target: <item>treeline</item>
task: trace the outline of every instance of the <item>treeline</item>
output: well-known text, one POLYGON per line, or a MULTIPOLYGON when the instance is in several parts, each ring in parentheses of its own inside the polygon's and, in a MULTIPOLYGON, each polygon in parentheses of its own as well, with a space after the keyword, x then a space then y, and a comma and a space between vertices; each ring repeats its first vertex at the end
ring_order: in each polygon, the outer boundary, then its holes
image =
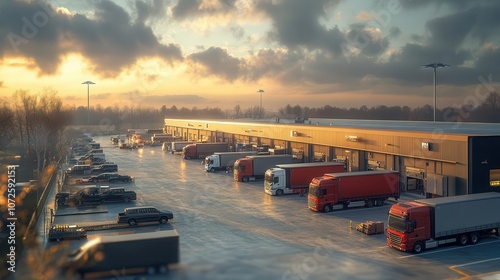
MULTIPOLYGON (((231 110, 223 110, 219 108, 200 108, 194 107, 190 109, 184 107, 178 108, 174 105, 169 108, 165 105, 158 109, 143 107, 103 107, 99 105, 90 108, 89 117, 89 124, 94 125, 109 123, 119 125, 123 123, 132 124, 162 122, 164 118, 197 119, 203 118, 208 119, 271 118, 320 118, 343 119, 390 120, 423 121, 432 121, 434 117, 434 108, 429 105, 413 108, 406 106, 389 106, 381 105, 372 107, 362 106, 358 108, 342 108, 329 105, 319 108, 296 105, 295 106, 287 105, 274 111, 262 109, 257 106, 244 109, 238 104, 231 110)), ((455 122, 500 122, 500 95, 496 92, 490 92, 482 103, 436 109, 436 121, 455 122)), ((87 124, 87 108, 82 106, 70 108, 71 114, 74 120, 73 124, 82 125, 87 124)))

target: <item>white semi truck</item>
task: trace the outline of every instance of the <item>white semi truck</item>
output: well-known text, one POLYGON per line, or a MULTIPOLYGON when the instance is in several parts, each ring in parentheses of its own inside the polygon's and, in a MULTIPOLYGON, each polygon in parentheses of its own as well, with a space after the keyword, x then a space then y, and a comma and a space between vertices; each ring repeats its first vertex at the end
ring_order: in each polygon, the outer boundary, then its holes
POLYGON ((247 156, 257 155, 257 151, 244 151, 242 152, 217 152, 212 155, 207 156, 205 159, 205 170, 208 172, 213 172, 222 170, 226 170, 228 167, 232 168, 236 160, 243 158, 247 156))

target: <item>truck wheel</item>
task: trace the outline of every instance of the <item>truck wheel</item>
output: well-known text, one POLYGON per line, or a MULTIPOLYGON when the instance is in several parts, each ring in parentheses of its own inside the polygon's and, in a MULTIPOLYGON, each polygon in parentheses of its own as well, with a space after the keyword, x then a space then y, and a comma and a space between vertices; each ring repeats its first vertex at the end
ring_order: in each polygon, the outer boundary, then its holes
POLYGON ((126 203, 130 202, 130 198, 129 197, 125 197, 124 196, 123 201, 126 203))
POLYGON ((248 180, 248 178, 247 177, 243 177, 242 180, 243 182, 247 182, 248 180))
POLYGON ((474 245, 478 243, 480 239, 480 235, 477 233, 472 233, 470 236, 470 242, 473 246, 474 245))
POLYGON ((214 168, 210 168, 210 172, 215 173, 215 169, 214 168))
POLYGON ((368 200, 365 202, 365 206, 368 207, 368 208, 373 207, 374 204, 373 200, 368 200))
POLYGON ((330 204, 326 204, 325 206, 324 204, 323 211, 323 212, 327 213, 331 211, 332 209, 331 210, 331 206, 330 204))
POLYGON ((420 242, 416 242, 413 247, 413 250, 415 254, 419 254, 419 253, 423 252, 424 248, 424 247, 423 243, 419 241, 420 242))
POLYGON ((168 218, 164 217, 161 217, 159 221, 160 224, 166 224, 168 222, 168 218))
POLYGON ((465 234, 464 234, 460 236, 458 240, 458 241, 461 246, 464 246, 468 245, 469 241, 468 236, 465 234))
POLYGON ((279 196, 283 195, 284 194, 283 190, 279 189, 276 191, 276 195, 279 196))
POLYGON ((136 224, 136 220, 134 219, 130 219, 128 222, 129 225, 131 226, 135 226, 136 224))
POLYGON ((106 204, 107 202, 107 200, 106 199, 102 199, 101 202, 101 204, 106 204))
POLYGON ((380 207, 381 206, 384 204, 384 200, 382 199, 378 199, 380 200, 376 200, 376 206, 380 207))

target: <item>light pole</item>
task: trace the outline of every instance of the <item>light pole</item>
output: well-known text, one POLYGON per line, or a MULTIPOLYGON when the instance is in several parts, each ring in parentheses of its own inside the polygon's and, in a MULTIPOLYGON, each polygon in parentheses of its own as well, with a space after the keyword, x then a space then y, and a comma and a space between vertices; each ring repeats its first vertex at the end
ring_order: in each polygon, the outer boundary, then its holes
POLYGON ((259 92, 260 94, 260 101, 259 114, 259 118, 263 117, 262 116, 262 93, 264 93, 264 90, 260 89, 256 92, 259 92))
POLYGON ((87 84, 88 101, 87 112, 87 125, 89 125, 89 106, 90 102, 89 101, 90 99, 89 88, 91 84, 95 84, 94 82, 90 81, 86 81, 81 84, 87 84))
POLYGON ((427 68, 433 68, 434 74, 434 109, 433 120, 435 123, 436 119, 436 71, 437 73, 436 69, 440 67, 451 67, 450 65, 441 63, 430 63, 432 64, 422 65, 421 65, 422 67, 427 68))

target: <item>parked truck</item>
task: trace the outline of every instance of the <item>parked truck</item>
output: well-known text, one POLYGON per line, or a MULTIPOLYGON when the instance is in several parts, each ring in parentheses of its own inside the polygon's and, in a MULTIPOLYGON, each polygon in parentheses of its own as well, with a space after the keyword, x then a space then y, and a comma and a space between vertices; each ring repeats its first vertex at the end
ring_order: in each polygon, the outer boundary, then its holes
POLYGON ((176 153, 177 152, 182 152, 183 147, 185 147, 187 145, 195 143, 196 142, 188 141, 178 141, 174 142, 171 142, 171 146, 170 150, 172 154, 176 153))
POLYGON ((135 273, 146 273, 151 274, 156 272, 163 273, 167 271, 170 264, 175 264, 180 261, 179 236, 176 230, 161 230, 159 231, 117 235, 100 236, 87 242, 77 250, 70 254, 63 265, 63 272, 67 278, 74 274, 79 274, 83 278, 90 274, 99 273, 100 278, 106 276, 111 277, 116 276, 117 271, 128 274, 135 273))
POLYGON ((309 185, 308 204, 309 209, 316 211, 330 212, 335 205, 341 205, 346 209, 351 202, 364 202, 365 207, 379 206, 383 205, 384 201, 390 197, 397 199, 399 198, 399 173, 395 171, 357 171, 359 172, 329 173, 313 179, 309 185))
POLYGON ((387 234, 387 245, 402 251, 412 251, 418 254, 425 250, 449 243, 457 243, 463 246, 470 244, 477 244, 481 236, 495 232, 498 237, 500 228, 500 193, 490 192, 474 194, 417 200, 409 202, 401 202, 393 205, 389 211, 387 234))
POLYGON ((242 152, 217 152, 212 155, 210 155, 205 158, 205 169, 208 173, 208 171, 213 172, 222 170, 226 170, 228 168, 233 168, 235 161, 246 156, 257 155, 257 151, 244 151, 242 152))
POLYGON ((299 193, 305 193, 308 191, 309 185, 312 179, 327 173, 339 173, 345 171, 345 166, 343 163, 331 162, 315 162, 311 163, 281 164, 269 169, 265 172, 264 185, 264 190, 267 194, 280 196, 284 194, 299 193))
POLYGON ((239 181, 246 182, 264 178, 266 170, 270 168, 274 167, 279 164, 289 164, 294 162, 294 159, 292 155, 258 155, 254 156, 249 156, 236 160, 234 167, 234 180, 239 181))
POLYGON ((187 159, 196 159, 203 158, 216 152, 227 152, 229 147, 228 142, 218 142, 214 143, 195 143, 186 145, 182 149, 182 158, 187 159))

